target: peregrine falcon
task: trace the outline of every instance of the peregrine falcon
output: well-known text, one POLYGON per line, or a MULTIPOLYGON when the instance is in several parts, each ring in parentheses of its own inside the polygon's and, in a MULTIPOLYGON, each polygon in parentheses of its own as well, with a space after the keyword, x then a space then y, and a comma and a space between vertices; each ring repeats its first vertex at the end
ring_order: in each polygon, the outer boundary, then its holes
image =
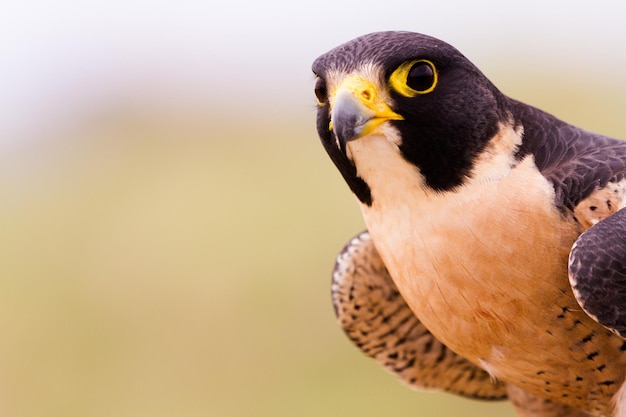
POLYGON ((572 126, 543 111, 505 96, 457 49, 438 39, 412 32, 381 32, 365 35, 332 49, 313 62, 317 103, 317 128, 322 144, 359 203, 368 230, 351 239, 337 257, 332 279, 332 300, 339 322, 351 340, 363 351, 415 388, 440 389, 478 399, 510 399, 520 416, 626 416, 626 209, 626 143, 572 126))

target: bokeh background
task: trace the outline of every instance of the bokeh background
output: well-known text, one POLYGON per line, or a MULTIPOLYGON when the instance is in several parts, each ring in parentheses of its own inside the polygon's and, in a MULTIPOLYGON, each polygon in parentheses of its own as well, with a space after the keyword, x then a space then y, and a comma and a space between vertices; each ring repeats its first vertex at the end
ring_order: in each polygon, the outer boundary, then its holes
POLYGON ((314 129, 315 104, 310 64, 315 57, 338 44, 368 31, 395 29, 421 31, 449 41, 474 61, 505 93, 545 109, 575 124, 610 135, 626 138, 626 107, 624 6, 617 1, 394 1, 390 2, 321 0, 307 3, 287 1, 5 0, 0 6, 0 416, 151 416, 277 417, 334 416, 514 416, 510 405, 475 402, 442 394, 412 392, 352 347, 335 323, 329 298, 330 271, 336 253, 348 238, 363 228, 357 206, 318 143, 314 129))

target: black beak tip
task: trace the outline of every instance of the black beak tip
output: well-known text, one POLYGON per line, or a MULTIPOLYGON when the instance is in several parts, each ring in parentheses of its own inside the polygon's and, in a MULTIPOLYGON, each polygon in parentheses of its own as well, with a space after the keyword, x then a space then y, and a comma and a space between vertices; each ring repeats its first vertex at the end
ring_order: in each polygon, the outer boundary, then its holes
POLYGON ((350 122, 340 123, 334 127, 334 134, 341 149, 345 154, 347 143, 352 140, 357 136, 354 126, 355 121, 348 121, 350 122))

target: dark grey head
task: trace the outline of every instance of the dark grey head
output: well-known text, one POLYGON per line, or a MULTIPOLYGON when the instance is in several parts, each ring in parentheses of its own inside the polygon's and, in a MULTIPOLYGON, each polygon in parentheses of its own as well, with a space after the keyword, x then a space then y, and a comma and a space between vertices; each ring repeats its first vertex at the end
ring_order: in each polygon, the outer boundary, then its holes
POLYGON ((370 187, 357 173, 357 168, 347 149, 347 144, 371 134, 385 134, 392 128, 397 134, 392 138, 403 158, 415 166, 424 179, 425 185, 437 191, 449 191, 462 184, 470 176, 474 161, 503 123, 509 119, 508 101, 478 69, 455 48, 442 41, 422 34, 407 32, 379 32, 362 36, 337 47, 316 59, 312 67, 316 80, 315 92, 318 100, 317 129, 325 148, 355 194, 364 204, 371 204, 372 197, 370 187))

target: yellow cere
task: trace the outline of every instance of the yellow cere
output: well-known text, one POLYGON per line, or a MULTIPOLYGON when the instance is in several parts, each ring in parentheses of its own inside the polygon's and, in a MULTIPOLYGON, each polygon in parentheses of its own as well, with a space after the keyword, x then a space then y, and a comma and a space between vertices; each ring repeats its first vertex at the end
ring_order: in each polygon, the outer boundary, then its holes
MULTIPOLYGON (((392 110, 390 106, 381 98, 377 87, 373 82, 362 76, 358 75, 350 75, 345 78, 334 91, 330 99, 332 109, 337 97, 341 91, 347 91, 359 102, 363 105, 362 112, 370 117, 363 130, 363 135, 370 133, 376 127, 387 120, 403 120, 403 117, 392 110)), ((332 131, 332 121, 329 127, 332 131)))
POLYGON ((335 91, 331 99, 331 107, 332 107, 338 92, 342 90, 351 92, 360 101, 367 107, 375 111, 374 105, 378 102, 378 90, 374 83, 359 75, 349 75, 341 82, 335 91))

